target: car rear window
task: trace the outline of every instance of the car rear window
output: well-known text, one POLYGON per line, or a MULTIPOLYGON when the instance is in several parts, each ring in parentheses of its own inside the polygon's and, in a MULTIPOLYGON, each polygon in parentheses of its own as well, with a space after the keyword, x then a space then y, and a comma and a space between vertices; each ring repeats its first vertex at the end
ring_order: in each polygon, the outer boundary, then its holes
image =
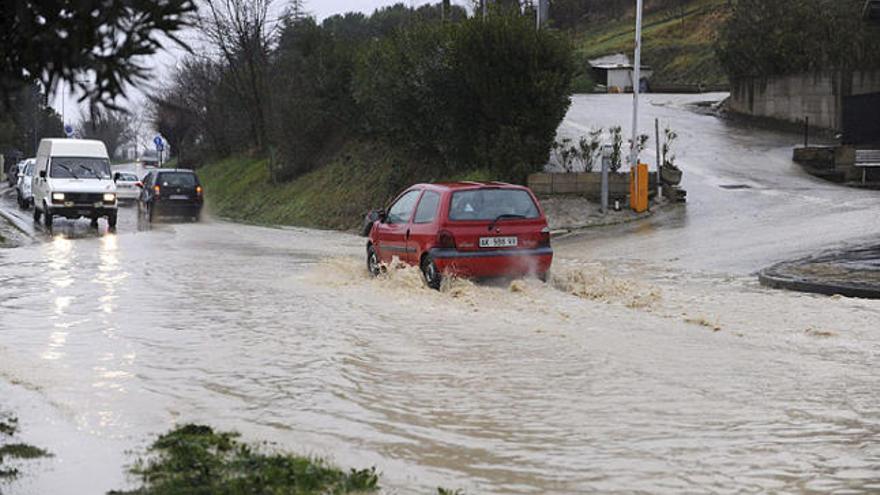
POLYGON ((165 172, 158 175, 157 183, 163 187, 196 187, 196 182, 195 175, 191 173, 181 172, 165 172))
POLYGON ((454 192, 452 196, 449 215, 449 219, 455 221, 480 220, 494 220, 500 216, 505 215, 526 218, 539 218, 539 211, 530 194, 526 190, 516 189, 486 188, 454 192))

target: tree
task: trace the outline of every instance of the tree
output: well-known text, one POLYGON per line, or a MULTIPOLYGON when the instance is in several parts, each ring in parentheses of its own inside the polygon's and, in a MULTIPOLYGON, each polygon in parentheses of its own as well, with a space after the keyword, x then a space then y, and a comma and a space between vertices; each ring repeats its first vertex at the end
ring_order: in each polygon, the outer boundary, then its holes
POLYGON ((143 58, 153 55, 167 44, 166 39, 185 46, 176 36, 177 32, 189 25, 195 9, 193 0, 130 0, 122 1, 80 0, 27 1, 17 0, 0 0, 0 94, 8 107, 10 95, 36 81, 41 82, 47 93, 51 93, 60 80, 67 80, 76 86, 84 96, 95 104, 115 108, 114 100, 125 93, 126 85, 146 80, 153 72, 143 63, 143 58), (90 73, 93 83, 74 76, 90 73))
POLYGON ((269 95, 266 83, 270 51, 277 34, 277 24, 268 17, 273 0, 205 0, 207 14, 201 18, 200 25, 202 31, 211 43, 218 48, 230 75, 229 82, 233 91, 241 101, 248 105, 248 110, 244 116, 249 122, 252 141, 257 149, 265 149, 267 129, 266 115, 269 95))
POLYGON ((97 108, 93 107, 87 115, 82 116, 80 128, 77 135, 81 138, 96 139, 105 143, 109 157, 115 158, 121 146, 135 139, 135 132, 133 122, 134 117, 126 111, 97 108))

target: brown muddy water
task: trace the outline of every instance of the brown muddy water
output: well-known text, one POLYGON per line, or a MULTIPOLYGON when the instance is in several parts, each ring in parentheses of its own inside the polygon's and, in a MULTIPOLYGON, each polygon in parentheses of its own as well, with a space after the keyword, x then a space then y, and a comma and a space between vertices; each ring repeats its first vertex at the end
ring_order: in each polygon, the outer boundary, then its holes
MULTIPOLYGON (((751 273, 777 258, 804 249, 801 240, 821 223, 793 222, 774 230, 770 224, 789 213, 788 201, 776 220, 766 207, 756 211, 761 242, 745 243, 749 231, 731 232, 744 221, 712 171, 699 169, 690 179, 707 208, 660 212, 647 222, 559 240, 552 281, 521 280, 483 284, 453 279, 438 292, 425 289, 414 268, 396 268, 377 280, 366 276, 362 239, 345 234, 297 229, 270 229, 219 222, 167 225, 140 231, 129 209, 117 234, 90 231, 87 224, 60 223, 52 236, 35 227, 36 242, 0 252, 0 407, 21 417, 22 440, 54 453, 17 481, 0 487, 3 493, 99 493, 128 486, 123 469, 153 436, 185 421, 241 431, 247 440, 268 440, 287 450, 324 456, 346 467, 377 466, 386 493, 433 493, 439 485, 472 493, 738 493, 743 492, 880 493, 880 302, 783 292, 761 288, 751 273)), ((870 202, 859 195, 847 206, 834 209, 834 232, 851 225, 848 236, 865 235, 857 226, 870 202)), ((741 192, 741 205, 769 204, 766 191, 741 192)), ((804 203, 826 194, 844 194, 817 184, 804 203)), ((705 116, 693 116, 709 136, 714 131, 705 116)), ((765 152, 779 162, 782 145, 765 152)), ((606 99, 578 103, 601 107, 606 99)))

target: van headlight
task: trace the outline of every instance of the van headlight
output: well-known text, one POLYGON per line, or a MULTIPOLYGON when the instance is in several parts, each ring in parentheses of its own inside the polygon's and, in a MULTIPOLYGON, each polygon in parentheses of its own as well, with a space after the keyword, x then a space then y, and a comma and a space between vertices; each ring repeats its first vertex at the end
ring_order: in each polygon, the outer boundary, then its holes
POLYGON ((52 194, 52 200, 55 202, 63 202, 65 199, 65 193, 55 192, 53 193, 52 194))
POLYGON ((103 201, 108 203, 112 203, 115 202, 116 198, 116 194, 114 193, 104 193, 103 196, 103 201))

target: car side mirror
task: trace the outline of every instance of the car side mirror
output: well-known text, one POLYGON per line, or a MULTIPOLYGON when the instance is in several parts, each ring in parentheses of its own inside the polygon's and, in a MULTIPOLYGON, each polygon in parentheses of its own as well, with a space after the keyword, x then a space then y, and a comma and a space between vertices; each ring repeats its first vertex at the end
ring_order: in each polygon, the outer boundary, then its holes
POLYGON ((46 177, 46 172, 45 170, 41 170, 39 173, 39 177, 43 179, 47 178, 46 177))
POLYGON ((370 214, 370 221, 378 221, 384 224, 387 218, 387 213, 383 208, 378 210, 373 210, 370 214))
POLYGON ((114 182, 118 181, 121 177, 121 175, 119 172, 115 172, 113 176, 113 180, 114 182))

